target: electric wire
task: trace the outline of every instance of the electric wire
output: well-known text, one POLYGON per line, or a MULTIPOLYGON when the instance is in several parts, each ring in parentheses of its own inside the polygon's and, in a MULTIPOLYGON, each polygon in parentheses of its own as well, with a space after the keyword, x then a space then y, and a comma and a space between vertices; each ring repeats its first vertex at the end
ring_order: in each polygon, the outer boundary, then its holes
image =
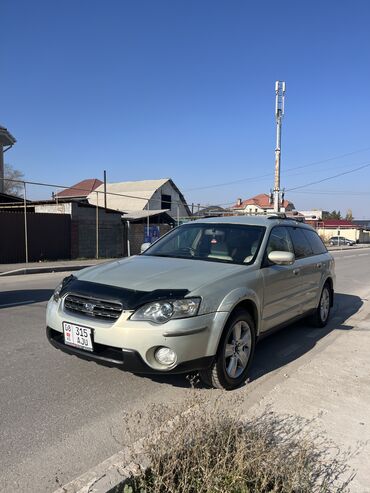
POLYGON ((308 183, 294 187, 285 189, 285 192, 297 190, 303 188, 305 188, 312 185, 317 184, 334 179, 338 177, 353 173, 361 170, 366 168, 370 166, 370 162, 359 167, 348 170, 325 178, 308 183))
MULTIPOLYGON (((302 165, 287 168, 283 171, 291 171, 310 167, 314 166, 339 159, 357 154, 370 150, 370 147, 363 148, 353 151, 321 160, 316 161, 302 165)), ((202 187, 198 187, 190 188, 183 191, 185 192, 214 188, 226 186, 240 183, 248 181, 257 181, 267 177, 271 177, 271 173, 267 173, 265 174, 236 180, 228 182, 218 183, 220 184, 207 185, 202 187)))

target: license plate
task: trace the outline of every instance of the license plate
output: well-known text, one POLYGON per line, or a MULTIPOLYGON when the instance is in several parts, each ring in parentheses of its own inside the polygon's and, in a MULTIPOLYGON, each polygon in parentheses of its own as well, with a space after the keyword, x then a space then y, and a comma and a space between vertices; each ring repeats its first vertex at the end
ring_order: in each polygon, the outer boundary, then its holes
POLYGON ((73 324, 71 323, 63 322, 64 340, 65 344, 83 349, 89 351, 93 351, 92 338, 92 329, 73 324))

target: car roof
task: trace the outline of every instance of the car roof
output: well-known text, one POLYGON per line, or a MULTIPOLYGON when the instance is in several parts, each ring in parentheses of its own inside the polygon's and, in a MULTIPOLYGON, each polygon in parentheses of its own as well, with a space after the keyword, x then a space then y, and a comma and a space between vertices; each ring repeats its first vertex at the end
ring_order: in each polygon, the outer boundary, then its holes
POLYGON ((191 222, 191 224, 198 223, 226 224, 231 224, 248 225, 269 227, 277 225, 286 225, 303 227, 307 229, 313 229, 312 227, 299 221, 286 217, 281 217, 273 215, 259 215, 254 216, 250 215, 244 215, 240 216, 227 216, 207 218, 200 219, 191 222))
POLYGON ((310 226, 299 221, 290 218, 284 217, 280 217, 271 215, 255 216, 244 215, 242 216, 225 216, 209 217, 201 219, 196 220, 191 222, 192 224, 197 223, 214 223, 218 224, 222 223, 237 224, 244 224, 254 226, 266 226, 278 224, 282 224, 298 226, 302 226, 310 228, 310 226))

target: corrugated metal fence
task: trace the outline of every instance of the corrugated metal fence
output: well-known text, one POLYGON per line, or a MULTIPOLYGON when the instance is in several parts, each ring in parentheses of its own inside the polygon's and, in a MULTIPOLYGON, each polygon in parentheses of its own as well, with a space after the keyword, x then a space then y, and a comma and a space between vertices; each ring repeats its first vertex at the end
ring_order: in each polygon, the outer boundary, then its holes
MULTIPOLYGON (((65 259, 71 258, 71 228, 70 224, 71 220, 69 215, 61 214, 47 214, 27 212, 27 225, 28 255, 29 261, 65 259)), ((25 246, 25 238, 24 213, 19 211, 10 211, 0 211, 0 263, 7 263, 24 262, 26 257, 25 246)))

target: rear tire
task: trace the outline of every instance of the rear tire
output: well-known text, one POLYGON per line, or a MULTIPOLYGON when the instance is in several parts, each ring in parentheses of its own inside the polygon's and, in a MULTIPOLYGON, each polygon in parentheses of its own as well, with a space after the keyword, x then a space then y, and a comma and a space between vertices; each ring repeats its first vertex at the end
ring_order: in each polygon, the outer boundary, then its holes
POLYGON ((255 347, 256 337, 255 324, 249 312, 243 309, 237 309, 230 317, 226 324, 222 335, 214 362, 208 369, 200 371, 200 377, 203 382, 215 388, 227 390, 232 390, 238 387, 245 382, 253 357, 255 347))
POLYGON ((312 323, 315 327, 322 328, 326 326, 328 322, 330 315, 332 300, 332 291, 330 288, 329 283, 326 283, 323 288, 320 298, 319 303, 312 317, 312 323))

